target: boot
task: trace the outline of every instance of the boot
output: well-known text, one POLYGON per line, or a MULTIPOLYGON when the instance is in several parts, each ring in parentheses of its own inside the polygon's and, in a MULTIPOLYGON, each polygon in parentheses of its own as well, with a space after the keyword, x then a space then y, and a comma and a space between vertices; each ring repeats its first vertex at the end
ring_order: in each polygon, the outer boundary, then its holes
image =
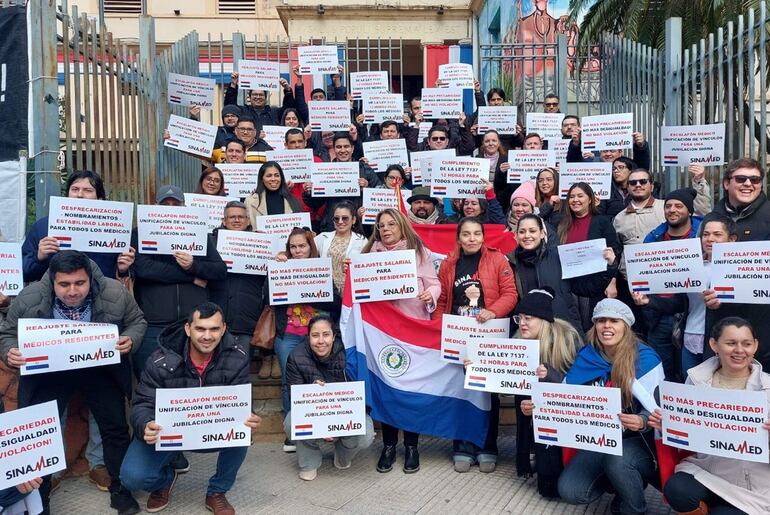
POLYGON ((407 445, 405 448, 405 461, 403 469, 404 473, 410 474, 419 471, 420 466, 419 461, 419 453, 416 446, 407 445))
POLYGON ((677 512, 681 515, 706 515, 709 513, 709 509, 707 505, 704 501, 700 501, 699 506, 694 510, 687 512, 677 512))
POLYGON ((262 362, 258 374, 259 379, 266 379, 270 378, 271 372, 271 368, 274 356, 272 355, 267 355, 262 357, 262 362))
POLYGON ((282 376, 282 374, 280 366, 280 362, 277 356, 273 356, 271 371, 270 375, 271 375, 272 379, 280 379, 282 376))
POLYGON ((376 471, 383 473, 389 472, 392 470, 393 466, 396 456, 396 445, 384 445, 383 449, 376 467, 376 471))

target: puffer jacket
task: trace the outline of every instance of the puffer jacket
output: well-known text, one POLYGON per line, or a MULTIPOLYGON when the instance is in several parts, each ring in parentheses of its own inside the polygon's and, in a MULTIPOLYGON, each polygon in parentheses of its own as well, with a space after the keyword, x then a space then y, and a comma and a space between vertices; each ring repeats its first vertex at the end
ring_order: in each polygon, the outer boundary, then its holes
POLYGON ((755 201, 739 210, 737 210, 728 204, 726 195, 714 206, 714 212, 728 216, 736 223, 738 231, 738 241, 758 241, 770 239, 770 205, 765 192, 761 192, 755 201))
POLYGON ((135 391, 131 420, 135 437, 141 438, 146 424, 155 419, 155 408, 156 388, 191 388, 207 386, 226 386, 246 384, 250 383, 249 370, 250 360, 248 350, 234 340, 230 334, 226 332, 214 352, 211 360, 204 370, 203 376, 199 375, 190 359, 189 340, 184 330, 185 321, 180 321, 165 328, 158 337, 159 347, 152 353, 135 391))
MULTIPOLYGON (((677 465, 675 471, 692 474, 698 482, 739 510, 753 514, 770 513, 770 467, 766 464, 699 453, 696 453, 687 457, 677 465)), ((686 383, 704 387, 711 387, 714 373, 720 366, 718 357, 712 357, 699 365, 689 370, 686 383)), ((767 395, 770 408, 770 374, 764 373, 761 364, 755 360, 752 365, 746 389, 752 391, 762 391, 767 395)))
POLYGON ((287 361, 286 370, 286 381, 289 386, 311 384, 318 380, 328 383, 343 382, 348 381, 345 373, 346 359, 344 346, 339 338, 334 340, 331 353, 326 359, 320 359, 312 350, 307 337, 292 351, 287 361))

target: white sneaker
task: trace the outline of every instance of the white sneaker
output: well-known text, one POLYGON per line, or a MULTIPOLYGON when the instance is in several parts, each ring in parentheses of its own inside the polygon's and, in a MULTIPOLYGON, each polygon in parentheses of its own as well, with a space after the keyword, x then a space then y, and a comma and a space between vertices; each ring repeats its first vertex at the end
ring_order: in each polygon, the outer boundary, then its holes
POLYGON ((335 451, 334 456, 334 465, 337 469, 344 470, 350 468, 352 463, 351 460, 344 461, 340 458, 339 454, 335 451))
POLYGON ((299 478, 305 481, 311 481, 317 478, 317 469, 312 469, 310 470, 301 470, 299 473, 299 478))
POLYGON ((287 453, 291 453, 296 452, 296 446, 295 442, 290 440, 291 439, 286 438, 283 444, 282 450, 287 453))

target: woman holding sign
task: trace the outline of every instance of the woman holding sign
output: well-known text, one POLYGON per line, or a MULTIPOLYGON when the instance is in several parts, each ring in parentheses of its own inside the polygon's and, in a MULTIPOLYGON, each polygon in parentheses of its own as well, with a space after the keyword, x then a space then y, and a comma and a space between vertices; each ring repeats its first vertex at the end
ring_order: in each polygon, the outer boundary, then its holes
MULTIPOLYGON (((429 253, 405 216, 398 210, 390 208, 382 211, 378 214, 374 227, 374 231, 361 253, 394 251, 414 249, 417 259, 418 295, 414 298, 391 301, 407 318, 411 318, 429 320, 432 312, 436 310, 437 303, 441 293, 441 286, 429 253)), ((398 428, 382 423, 384 447, 377 465, 377 470, 382 473, 391 471, 396 455, 396 447, 398 440, 398 428)), ((413 473, 419 471, 419 454, 417 450, 419 434, 412 432, 404 431, 405 460, 404 473, 413 473)))
POLYGON ((263 164, 259 170, 256 190, 245 200, 250 221, 252 227, 257 227, 256 218, 259 216, 297 213, 303 210, 299 200, 290 193, 282 168, 277 162, 270 161, 263 164))
POLYGON ((346 199, 335 206, 333 219, 335 230, 318 234, 315 238, 315 242, 320 257, 332 257, 333 282, 338 291, 343 291, 345 280, 346 266, 351 255, 359 254, 367 241, 362 233, 360 224, 356 214, 356 209, 354 204, 346 199))
MULTIPOLYGON (((704 515, 710 513, 716 515, 770 513, 770 469, 767 464, 706 454, 698 452, 686 457, 676 466, 675 472, 665 484, 664 493, 672 508, 681 514, 704 515)), ((748 321, 737 317, 728 317, 719 321, 712 330, 709 344, 715 355, 694 368, 689 369, 686 383, 705 388, 719 388, 735 390, 760 391, 767 393, 770 407, 770 374, 764 373, 761 365, 754 357, 759 345, 754 330, 748 321)), ((662 420, 661 410, 656 409, 649 419, 650 426, 661 430, 662 420)), ((770 421, 765 421, 763 428, 770 431, 770 421)))
POLYGON ((198 180, 198 187, 194 193, 218 196, 225 196, 224 178, 222 173, 218 168, 210 167, 203 170, 198 180))
POLYGON ((540 216, 546 221, 551 223, 551 215, 555 212, 559 211, 561 204, 559 192, 559 178, 557 169, 549 167, 541 170, 536 177, 536 190, 535 194, 536 200, 536 206, 539 210, 540 216))

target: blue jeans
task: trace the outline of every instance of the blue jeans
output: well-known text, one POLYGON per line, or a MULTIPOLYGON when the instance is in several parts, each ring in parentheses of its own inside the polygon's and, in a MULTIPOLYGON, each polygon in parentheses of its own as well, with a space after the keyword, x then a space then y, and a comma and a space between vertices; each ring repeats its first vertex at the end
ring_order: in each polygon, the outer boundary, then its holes
POLYGON ((700 364, 703 360, 703 354, 697 354, 693 353, 683 346, 682 349, 681 363, 682 369, 682 375, 683 379, 687 379, 687 371, 692 368, 700 364))
MULTIPOLYGON (((171 484, 174 472, 169 464, 177 452, 156 451, 153 445, 147 444, 143 441, 135 438, 132 441, 126 454, 120 470, 121 483, 130 491, 136 491, 141 490, 151 492, 167 487, 171 484)), ((218 449, 202 450, 191 452, 218 452, 216 471, 209 481, 207 495, 218 493, 225 493, 231 489, 235 481, 237 473, 247 454, 248 446, 218 449)))
POLYGON ((276 338, 274 345, 274 349, 279 361, 282 374, 281 383, 282 401, 284 414, 288 414, 291 408, 289 397, 289 388, 286 382, 286 376, 285 371, 288 358, 295 347, 305 339, 304 337, 290 334, 284 334, 283 338, 276 338))
POLYGON ((132 356, 132 364, 135 377, 139 380, 146 365, 147 360, 150 356, 158 347, 158 337, 165 327, 148 325, 140 347, 132 356))

